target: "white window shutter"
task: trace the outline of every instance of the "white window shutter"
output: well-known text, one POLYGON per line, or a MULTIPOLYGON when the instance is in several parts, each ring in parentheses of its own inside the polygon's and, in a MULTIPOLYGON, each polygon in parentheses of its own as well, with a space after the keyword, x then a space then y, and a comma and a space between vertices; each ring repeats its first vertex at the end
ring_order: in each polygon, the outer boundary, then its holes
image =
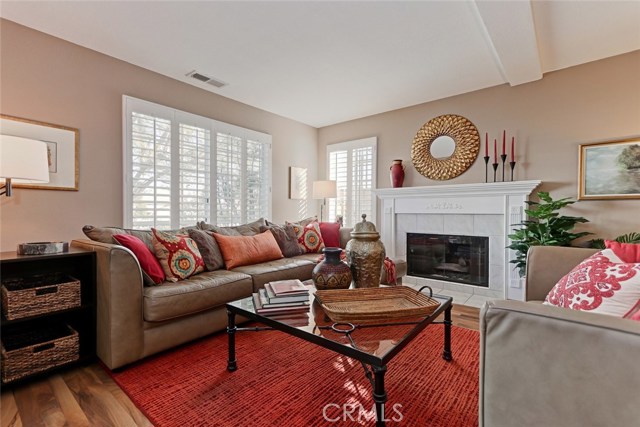
POLYGON ((131 138, 131 167, 129 171, 131 184, 131 228, 146 228, 155 227, 161 229, 169 229, 171 225, 170 209, 171 205, 171 122, 168 120, 135 112, 131 114, 132 125, 131 138))
POLYGON ((361 220, 362 214, 366 214, 370 221, 374 220, 374 204, 375 200, 372 192, 373 188, 373 147, 363 147, 352 150, 351 174, 352 178, 351 193, 351 206, 353 207, 350 213, 351 218, 350 222, 352 225, 361 220))
POLYGON ((179 151, 179 226, 183 227, 196 224, 197 221, 209 222, 210 182, 210 130, 185 124, 179 124, 179 151))
POLYGON ((270 179, 264 178, 271 175, 270 166, 270 146, 262 142, 251 140, 247 140, 246 145, 246 197, 247 203, 246 207, 247 221, 255 220, 261 217, 267 217, 269 212, 270 196, 270 179))
POLYGON ((328 214, 327 221, 333 221, 337 215, 342 215, 346 221, 348 214, 348 186, 349 182, 348 165, 348 150, 341 150, 339 151, 334 151, 329 154, 330 158, 329 165, 329 180, 335 180, 337 188, 337 197, 334 199, 328 199, 327 203, 328 207, 328 214))
POLYGON ((225 226, 241 224, 243 220, 242 209, 242 201, 240 197, 242 178, 241 162, 242 156, 242 142, 241 138, 227 134, 216 133, 216 172, 217 176, 216 189, 216 217, 215 221, 217 225, 225 226))

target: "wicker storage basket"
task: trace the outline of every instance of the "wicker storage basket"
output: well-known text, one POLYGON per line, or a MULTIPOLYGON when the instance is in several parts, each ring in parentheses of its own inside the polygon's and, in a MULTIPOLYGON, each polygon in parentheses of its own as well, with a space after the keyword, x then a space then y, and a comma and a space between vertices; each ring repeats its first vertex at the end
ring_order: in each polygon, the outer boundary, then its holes
POLYGON ((33 316, 80 306, 81 300, 80 281, 66 274, 54 273, 55 274, 42 275, 23 278, 15 278, 2 280, 2 309, 5 317, 10 320, 33 316))
POLYGON ((78 360, 79 356, 79 334, 69 326, 61 323, 34 330, 27 331, 18 329, 7 333, 3 331, 1 355, 2 359, 2 366, 1 370, 2 380, 5 383, 61 365, 78 360))
POLYGON ((394 287, 349 289, 343 290, 318 290, 315 294, 323 309, 329 318, 335 322, 374 322, 400 318, 429 316, 440 306, 440 302, 411 288, 402 286, 394 287))

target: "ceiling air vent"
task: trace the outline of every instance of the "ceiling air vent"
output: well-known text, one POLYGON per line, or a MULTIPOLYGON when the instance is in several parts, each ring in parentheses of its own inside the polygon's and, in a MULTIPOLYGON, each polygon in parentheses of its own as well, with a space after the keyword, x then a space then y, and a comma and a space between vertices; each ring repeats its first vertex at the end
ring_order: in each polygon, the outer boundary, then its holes
POLYGON ((193 78, 197 80, 211 85, 219 88, 227 85, 228 84, 218 80, 216 80, 207 76, 197 72, 195 70, 185 74, 188 76, 193 78))

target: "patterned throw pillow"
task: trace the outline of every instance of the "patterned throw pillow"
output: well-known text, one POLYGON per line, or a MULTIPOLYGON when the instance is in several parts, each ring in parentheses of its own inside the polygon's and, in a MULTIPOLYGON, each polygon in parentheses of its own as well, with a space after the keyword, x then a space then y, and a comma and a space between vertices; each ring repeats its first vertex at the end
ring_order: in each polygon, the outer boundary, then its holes
POLYGON ((305 253, 321 253, 325 246, 320 230, 318 222, 312 222, 303 227, 296 224, 287 223, 287 225, 292 225, 298 239, 298 243, 305 253))
POLYGON ((152 228, 154 251, 166 275, 166 280, 174 282, 185 279, 193 275, 204 271, 204 262, 195 242, 190 238, 184 235, 172 235, 152 228))
POLYGON ((625 263, 610 249, 606 249, 586 259, 560 280, 549 293, 543 304, 622 317, 628 314, 640 299, 640 263, 625 263))

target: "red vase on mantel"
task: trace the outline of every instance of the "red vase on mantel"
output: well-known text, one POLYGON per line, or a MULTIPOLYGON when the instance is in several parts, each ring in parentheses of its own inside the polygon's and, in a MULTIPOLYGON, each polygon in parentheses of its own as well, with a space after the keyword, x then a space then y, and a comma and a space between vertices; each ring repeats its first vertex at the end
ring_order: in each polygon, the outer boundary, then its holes
POLYGON ((391 183, 393 188, 398 188, 403 186, 404 179, 405 175, 404 167, 401 158, 397 160, 393 160, 392 164, 390 168, 390 173, 391 183))

